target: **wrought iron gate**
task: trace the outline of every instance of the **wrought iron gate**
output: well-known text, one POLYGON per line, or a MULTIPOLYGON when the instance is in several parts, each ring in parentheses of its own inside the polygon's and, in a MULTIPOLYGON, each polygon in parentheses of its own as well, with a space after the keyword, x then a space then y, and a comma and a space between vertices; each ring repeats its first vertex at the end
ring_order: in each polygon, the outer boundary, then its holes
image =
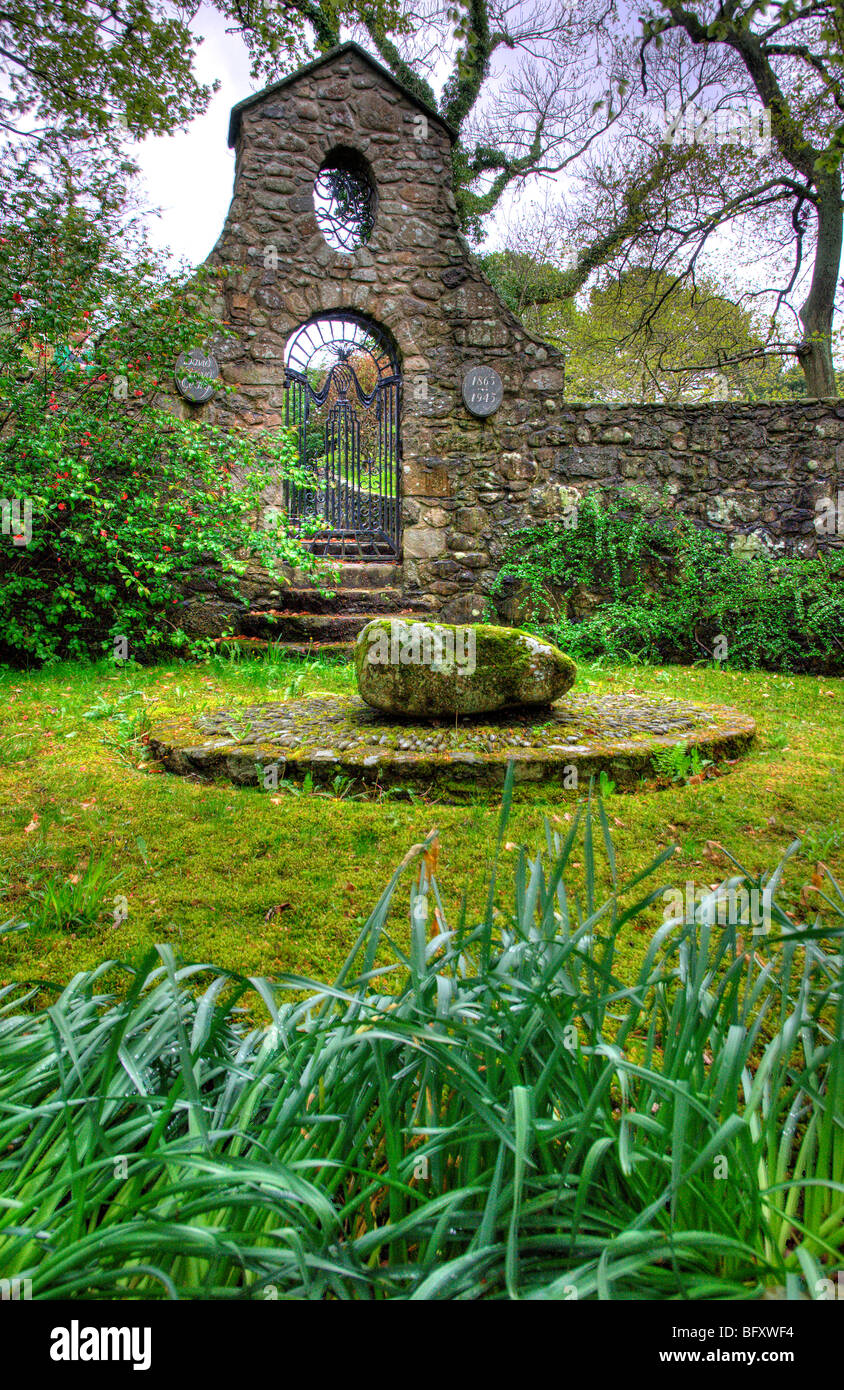
POLYGON ((383 337, 366 319, 350 315, 324 315, 305 324, 291 339, 286 352, 285 387, 285 420, 298 430, 299 462, 308 478, 288 482, 285 489, 288 514, 310 538, 315 550, 355 558, 394 558, 400 554, 401 534, 399 421, 401 380, 393 353, 383 337))

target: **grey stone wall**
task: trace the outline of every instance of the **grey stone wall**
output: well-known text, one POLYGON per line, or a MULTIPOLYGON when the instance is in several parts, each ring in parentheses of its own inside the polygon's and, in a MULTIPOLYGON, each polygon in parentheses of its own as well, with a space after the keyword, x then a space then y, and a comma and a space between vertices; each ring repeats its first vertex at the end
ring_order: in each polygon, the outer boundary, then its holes
POLYGON ((599 492, 607 499, 631 488, 662 500, 704 526, 723 534, 729 548, 750 552, 761 549, 813 556, 823 547, 844 545, 844 534, 825 534, 818 526, 817 504, 844 489, 844 400, 783 403, 715 403, 672 406, 645 404, 588 406, 554 402, 555 448, 547 449, 548 430, 533 436, 501 421, 500 432, 502 448, 494 475, 480 486, 467 467, 453 487, 457 516, 472 509, 475 533, 472 551, 485 559, 466 566, 458 550, 464 535, 448 531, 447 540, 454 542, 452 575, 466 595, 477 581, 476 606, 489 587, 514 529, 542 521, 568 516, 586 492, 599 492))
POLYGON ((216 348, 224 379, 235 391, 197 409, 220 422, 250 428, 283 422, 285 342, 298 325, 317 313, 355 309, 386 330, 396 347, 404 380, 402 417, 403 581, 406 590, 452 621, 479 616, 507 541, 516 526, 557 515, 582 491, 636 482, 673 497, 678 508, 752 545, 765 541, 809 551, 818 543, 812 523, 814 500, 836 482, 836 445, 844 442, 844 405, 836 402, 780 405, 572 406, 564 401, 564 363, 557 351, 533 338, 504 306, 472 260, 459 231, 451 185, 451 136, 435 117, 420 121, 420 106, 357 50, 349 46, 238 112, 234 200, 211 260, 229 271, 222 313, 236 335, 216 348), (368 161, 377 192, 374 228, 368 243, 349 255, 333 251, 321 236, 314 213, 311 190, 324 159, 337 146, 355 149, 368 161), (461 403, 462 374, 472 365, 493 365, 504 381, 503 405, 487 420, 475 419, 461 403))

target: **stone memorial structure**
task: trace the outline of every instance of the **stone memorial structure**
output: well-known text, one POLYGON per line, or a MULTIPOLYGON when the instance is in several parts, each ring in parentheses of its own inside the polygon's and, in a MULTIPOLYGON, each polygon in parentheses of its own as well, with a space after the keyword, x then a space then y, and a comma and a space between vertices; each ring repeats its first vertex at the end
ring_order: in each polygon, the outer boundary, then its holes
MULTIPOLYGON (((744 546, 769 545, 808 552, 840 538, 820 538, 813 524, 816 502, 844 485, 844 402, 663 405, 570 405, 564 398, 564 359, 555 349, 531 336, 500 300, 471 256, 460 232, 451 182, 452 132, 442 118, 356 45, 349 42, 234 107, 228 137, 236 153, 234 199, 211 261, 229 270, 221 313, 236 335, 210 345, 233 395, 217 392, 206 403, 179 407, 224 423, 250 428, 288 423, 298 430, 301 457, 312 468, 313 486, 288 489, 281 499, 291 515, 316 519, 329 554, 361 562, 361 573, 383 564, 384 581, 401 607, 457 623, 480 619, 505 546, 518 526, 564 514, 584 491, 637 483, 744 546)), ((253 575, 249 602, 280 606, 253 575)))

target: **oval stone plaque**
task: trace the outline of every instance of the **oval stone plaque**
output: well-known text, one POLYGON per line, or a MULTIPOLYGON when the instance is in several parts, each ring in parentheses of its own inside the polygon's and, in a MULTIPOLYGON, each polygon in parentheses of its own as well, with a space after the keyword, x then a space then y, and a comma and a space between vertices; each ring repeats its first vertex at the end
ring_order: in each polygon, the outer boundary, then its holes
POLYGON ((205 403, 215 394, 216 387, 213 381, 196 380, 197 376, 215 378, 219 377, 219 367, 215 358, 198 350, 194 350, 179 355, 174 368, 175 385, 180 394, 193 403, 205 403))
POLYGON ((495 412, 501 404, 503 396, 503 386, 501 377, 495 369, 485 366, 471 367, 463 377, 462 390, 463 400, 469 412, 478 417, 486 417, 495 412))

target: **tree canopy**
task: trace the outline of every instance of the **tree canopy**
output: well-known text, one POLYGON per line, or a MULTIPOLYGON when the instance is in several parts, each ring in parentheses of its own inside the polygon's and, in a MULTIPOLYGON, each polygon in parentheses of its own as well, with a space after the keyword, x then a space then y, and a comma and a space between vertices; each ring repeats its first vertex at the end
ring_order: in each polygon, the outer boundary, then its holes
MULTIPOLYGON (((640 17, 611 0, 348 0, 212 0, 209 5, 248 46, 255 80, 273 80, 353 33, 409 88, 435 107, 459 134, 453 154, 454 192, 463 229, 478 244, 501 201, 542 183, 560 190, 554 263, 565 275, 563 297, 573 299, 603 271, 619 275, 634 265, 648 267, 655 282, 668 275, 668 294, 693 296, 721 255, 743 265, 742 298, 768 315, 761 353, 790 353, 803 369, 809 394, 836 394, 833 341, 843 233, 841 163, 844 148, 844 11, 837 0, 650 0, 640 17), (770 120, 770 144, 676 138, 678 117, 698 108, 712 116, 752 108, 770 120)), ((0 10, 0 128, 16 146, 76 142, 128 174, 127 138, 178 130, 204 110, 213 89, 195 76, 202 12, 199 0, 12 0, 0 10)))
POLYGON ((763 355, 764 327, 755 323, 751 311, 733 302, 716 283, 704 280, 675 292, 670 276, 653 273, 647 265, 632 265, 619 276, 605 276, 591 287, 583 304, 567 295, 566 274, 547 262, 535 262, 529 254, 504 251, 481 257, 482 267, 504 300, 534 333, 565 352, 567 397, 574 399, 664 401, 713 398, 774 398, 796 394, 779 358, 763 355))

